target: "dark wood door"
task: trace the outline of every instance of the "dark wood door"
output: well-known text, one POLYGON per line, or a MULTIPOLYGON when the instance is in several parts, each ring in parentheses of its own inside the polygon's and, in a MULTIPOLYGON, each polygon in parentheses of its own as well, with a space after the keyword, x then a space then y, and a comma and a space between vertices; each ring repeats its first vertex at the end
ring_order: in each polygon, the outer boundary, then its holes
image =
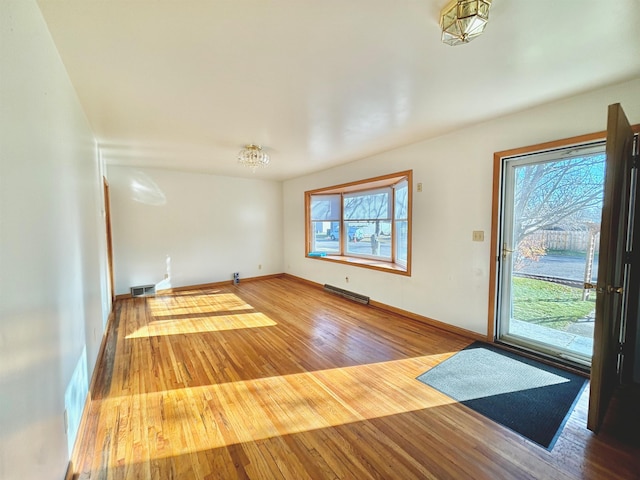
POLYGON ((634 174, 632 178, 632 187, 630 223, 631 233, 630 251, 627 255, 629 269, 628 282, 628 295, 626 299, 625 312, 626 316, 625 341, 623 349, 624 361, 622 366, 621 379, 623 384, 640 383, 640 334, 640 209, 640 173, 638 152, 640 139, 637 134, 638 129, 634 127, 635 139, 635 151, 634 174))
POLYGON ((629 226, 629 200, 630 196, 633 140, 634 134, 620 105, 609 105, 607 128, 606 166, 598 275, 594 337, 594 348, 592 362, 589 410, 587 427, 596 433, 600 428, 613 392, 619 381, 619 367, 620 363, 619 346, 624 328, 626 296, 628 296, 628 267, 626 260, 629 226))

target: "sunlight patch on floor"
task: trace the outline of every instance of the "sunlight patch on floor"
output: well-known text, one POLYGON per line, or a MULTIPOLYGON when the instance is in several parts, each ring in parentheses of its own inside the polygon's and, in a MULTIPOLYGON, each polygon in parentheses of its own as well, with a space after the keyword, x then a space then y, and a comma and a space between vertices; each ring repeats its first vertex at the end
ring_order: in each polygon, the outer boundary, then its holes
MULTIPOLYGON (((102 425, 114 425, 113 438, 122 438, 117 447, 124 452, 136 452, 132 460, 137 463, 223 447, 233 444, 258 441, 274 437, 321 429, 450 404, 455 401, 415 380, 418 374, 439 362, 441 354, 379 363, 247 380, 214 385, 116 397, 98 400, 102 425)), ((114 451, 110 456, 115 467, 118 455, 114 451)), ((96 455, 96 468, 101 459, 96 455)))
POLYGON ((236 295, 232 293, 216 293, 197 297, 164 296, 155 297, 148 300, 148 307, 154 317, 163 317, 168 318, 172 315, 181 315, 193 313, 211 313, 221 311, 250 310, 254 308, 236 295))
POLYGON ((246 314, 239 314, 216 316, 210 316, 198 317, 193 319, 185 318, 173 320, 162 320, 150 323, 140 328, 125 337, 127 339, 174 335, 191 334, 231 330, 257 328, 274 326, 278 324, 272 320, 267 316, 261 313, 250 313, 246 314))
POLYGON ((151 315, 144 324, 125 336, 126 339, 145 338, 149 337, 224 331, 231 330, 256 328, 276 326, 276 322, 263 313, 257 311, 250 305, 233 293, 216 293, 194 299, 190 297, 157 297, 148 299, 148 307, 151 315))

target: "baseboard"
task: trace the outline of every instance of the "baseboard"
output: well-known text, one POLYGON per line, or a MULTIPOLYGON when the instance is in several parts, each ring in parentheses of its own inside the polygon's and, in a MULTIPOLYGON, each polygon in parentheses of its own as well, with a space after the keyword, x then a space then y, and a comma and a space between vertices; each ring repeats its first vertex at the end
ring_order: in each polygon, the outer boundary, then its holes
POLYGON ((372 300, 370 300, 369 306, 407 317, 438 329, 474 340, 487 341, 487 336, 459 327, 405 310, 372 300))
MULTIPOLYGON (((103 332, 99 350, 97 355, 96 360, 91 378, 89 385, 89 396, 91 396, 91 392, 93 391, 96 380, 97 367, 101 364, 103 359, 106 346, 107 335, 111 328, 116 314, 115 308, 114 307, 109 314, 105 328, 103 332)), ((84 415, 81 421, 81 423, 84 419, 84 415)), ((115 301, 113 306, 115 307, 115 301)))
MULTIPOLYGON (((435 328, 459 335, 473 340, 488 341, 486 336, 463 328, 452 325, 427 317, 373 300, 369 300, 369 305, 374 308, 400 315, 420 322, 435 328)), ((323 288, 323 285, 300 277, 285 273, 283 276, 317 288, 323 288)))
POLYGON ((324 286, 323 285, 304 278, 293 275, 287 273, 283 273, 282 276, 308 285, 314 287, 319 288, 323 288, 324 286))
MULTIPOLYGON (((165 295, 180 292, 191 290, 227 287, 225 286, 233 285, 233 280, 229 280, 225 281, 217 282, 176 287, 165 289, 157 290, 155 295, 165 295)), ((240 280, 240 284, 250 282, 275 278, 280 278, 286 274, 280 273, 254 277, 243 278, 240 280)), ((121 294, 116 296, 116 301, 133 298, 130 293, 128 294, 121 294)))

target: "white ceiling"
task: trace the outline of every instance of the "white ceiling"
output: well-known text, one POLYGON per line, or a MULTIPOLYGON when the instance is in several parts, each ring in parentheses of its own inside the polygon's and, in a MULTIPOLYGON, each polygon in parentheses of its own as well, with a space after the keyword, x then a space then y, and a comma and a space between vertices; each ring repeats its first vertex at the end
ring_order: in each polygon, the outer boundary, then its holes
POLYGON ((291 178, 444 133, 464 126, 561 98, 640 76, 640 0, 494 0, 486 33, 469 44, 453 47, 440 43, 439 12, 448 0, 37 0, 108 164, 158 167, 219 174, 276 179, 291 178), (272 157, 272 165, 253 174, 236 163, 237 152, 245 143, 261 143, 272 157))

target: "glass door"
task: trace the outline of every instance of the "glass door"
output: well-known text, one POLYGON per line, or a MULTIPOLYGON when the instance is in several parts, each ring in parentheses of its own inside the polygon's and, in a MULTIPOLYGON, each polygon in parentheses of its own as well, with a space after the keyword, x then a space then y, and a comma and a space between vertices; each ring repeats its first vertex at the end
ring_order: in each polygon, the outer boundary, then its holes
POLYGON ((504 160, 502 174, 500 252, 498 283, 497 337, 499 341, 560 358, 576 364, 590 367, 593 345, 596 294, 593 289, 597 280, 600 232, 606 155, 604 142, 594 143, 513 157, 504 160))

